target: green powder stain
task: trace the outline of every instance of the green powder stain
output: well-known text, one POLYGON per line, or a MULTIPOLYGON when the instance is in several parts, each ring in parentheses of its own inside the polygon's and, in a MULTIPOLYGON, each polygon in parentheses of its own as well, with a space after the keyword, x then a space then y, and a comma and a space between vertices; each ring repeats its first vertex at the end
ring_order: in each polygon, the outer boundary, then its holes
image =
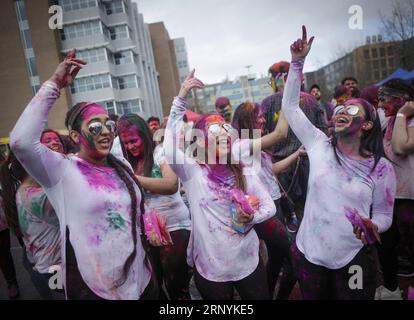
POLYGON ((18 211, 19 213, 19 221, 20 229, 23 231, 27 231, 29 227, 30 221, 25 213, 26 211, 23 209, 25 208, 20 207, 18 211))
POLYGON ((162 178, 162 174, 161 171, 160 166, 154 164, 152 169, 151 176, 153 178, 162 178))
POLYGON ((31 210, 32 214, 40 218, 42 217, 44 213, 43 212, 42 206, 37 202, 32 202, 31 206, 31 210))
POLYGON ((126 228, 126 224, 125 220, 121 217, 119 213, 116 212, 115 213, 111 207, 109 210, 108 208, 108 214, 106 219, 109 224, 109 227, 114 230, 122 230, 126 228))

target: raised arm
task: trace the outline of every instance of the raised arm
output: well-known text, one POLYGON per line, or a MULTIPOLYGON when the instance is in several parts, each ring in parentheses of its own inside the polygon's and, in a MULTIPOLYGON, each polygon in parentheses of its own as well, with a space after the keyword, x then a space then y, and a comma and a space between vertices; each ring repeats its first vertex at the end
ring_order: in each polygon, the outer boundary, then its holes
POLYGON ((72 50, 65 59, 58 67, 49 81, 45 82, 39 91, 26 108, 18 120, 10 135, 10 142, 11 148, 28 173, 44 187, 48 188, 53 186, 58 183, 64 171, 64 167, 66 162, 63 155, 49 149, 40 142, 41 134, 47 124, 48 113, 53 106, 60 95, 60 89, 71 84, 73 80, 85 62, 76 58, 76 51, 72 50))
POLYGON ((295 134, 309 152, 318 140, 322 138, 326 138, 325 134, 314 126, 306 116, 299 106, 300 102, 300 94, 302 79, 302 73, 305 59, 311 48, 314 37, 311 38, 308 43, 306 29, 303 25, 303 36, 291 45, 292 61, 284 91, 282 102, 282 109, 289 124, 289 125, 295 134))
POLYGON ((394 127, 393 131, 392 142, 393 151, 397 154, 402 155, 408 155, 414 153, 414 101, 409 101, 397 112, 402 116, 397 116, 394 127))
POLYGON ((183 118, 187 109, 187 97, 189 92, 194 88, 201 88, 205 85, 200 80, 194 77, 195 70, 192 70, 183 83, 178 96, 174 100, 171 109, 166 128, 164 142, 165 156, 168 163, 177 176, 184 182, 192 177, 191 171, 195 164, 194 160, 185 156, 184 152, 181 148, 181 144, 179 143, 179 139, 182 134, 184 126, 183 118))
POLYGON ((272 146, 286 139, 288 132, 289 125, 283 112, 280 112, 280 114, 279 119, 275 128, 274 131, 269 134, 264 136, 260 139, 256 140, 254 140, 254 143, 260 143, 260 147, 262 150, 267 149, 272 146))
POLYGON ((296 152, 295 152, 286 158, 282 160, 272 164, 272 170, 274 174, 279 174, 287 171, 294 162, 301 156, 302 156, 306 155, 306 151, 302 145, 296 152))

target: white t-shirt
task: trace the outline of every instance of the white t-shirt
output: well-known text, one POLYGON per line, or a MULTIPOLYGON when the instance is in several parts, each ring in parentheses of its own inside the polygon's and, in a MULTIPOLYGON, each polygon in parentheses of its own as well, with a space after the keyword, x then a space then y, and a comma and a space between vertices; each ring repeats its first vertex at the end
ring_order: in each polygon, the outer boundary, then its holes
MULTIPOLYGON (((145 200, 147 205, 150 209, 156 209, 161 214, 167 217, 167 230, 171 232, 182 229, 191 230, 190 213, 181 196, 179 190, 178 192, 172 195, 162 195, 146 192, 145 200)), ((162 145, 160 144, 154 149, 154 166, 152 172, 152 178, 161 178, 162 176, 160 168, 161 161, 166 161, 162 145)))
POLYGON ((19 225, 22 233, 28 260, 34 265, 33 269, 39 273, 47 275, 50 271, 50 267, 61 264, 61 242, 59 225, 59 221, 53 208, 48 200, 46 195, 41 187, 20 186, 16 195, 16 202, 18 210, 19 225))
MULTIPOLYGON (((54 82, 48 81, 42 87, 23 112, 10 136, 11 146, 13 151, 26 170, 43 188, 59 219, 62 242, 62 262, 65 267, 65 250, 66 228, 70 230, 70 242, 73 247, 81 276, 90 289, 99 297, 110 300, 138 300, 151 279, 151 271, 145 262, 146 256, 139 235, 135 246, 136 256, 125 275, 124 267, 128 258, 134 250, 131 219, 131 197, 124 183, 117 174, 114 168, 94 165, 75 156, 68 157, 50 150, 40 142, 41 133, 47 121, 48 113, 61 93, 54 82)), ((141 195, 138 187, 134 185, 137 201, 136 224, 137 234, 140 235, 140 207, 141 195)), ((64 277, 67 271, 63 270, 64 277)))
POLYGON ((372 158, 360 161, 351 159, 337 151, 342 164, 340 165, 335 157, 334 150, 328 137, 311 123, 300 109, 299 104, 299 99, 303 61, 293 61, 289 73, 282 104, 284 113, 292 130, 306 148, 310 161, 310 170, 308 190, 303 219, 296 240, 297 247, 311 263, 331 269, 339 269, 348 265, 363 247, 363 243, 353 234, 353 227, 346 217, 347 210, 357 210, 359 214, 372 220, 378 227, 380 232, 386 231, 391 225, 396 186, 395 172, 391 163, 384 158, 380 160, 375 170, 371 173, 374 162, 372 158))

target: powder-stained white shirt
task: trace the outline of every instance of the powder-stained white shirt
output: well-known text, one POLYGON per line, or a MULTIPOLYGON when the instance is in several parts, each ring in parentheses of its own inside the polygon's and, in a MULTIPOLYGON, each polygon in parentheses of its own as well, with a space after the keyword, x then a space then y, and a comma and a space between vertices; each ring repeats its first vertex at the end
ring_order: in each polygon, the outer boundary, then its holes
POLYGON ((238 139, 232 144, 232 149, 233 159, 240 160, 242 164, 251 168, 250 172, 257 175, 257 176, 271 196, 273 200, 277 200, 281 197, 280 188, 276 177, 273 172, 272 167, 273 163, 270 155, 264 151, 261 151, 260 158, 259 170, 255 170, 253 163, 254 159, 251 153, 253 140, 249 139, 238 139))
POLYGON ((44 274, 50 273, 50 267, 61 264, 61 242, 59 225, 59 221, 53 208, 47 198, 46 194, 40 186, 20 186, 16 195, 16 203, 18 211, 19 226, 22 233, 23 240, 25 247, 28 260, 34 265, 33 269, 39 273, 44 274))
POLYGON ((3 208, 3 204, 2 203, 3 201, 1 195, 0 197, 0 232, 5 230, 8 229, 8 225, 3 208))
MULTIPOLYGON (((233 230, 231 226, 231 199, 229 190, 214 183, 208 177, 208 167, 195 161, 195 159, 186 156, 176 145, 174 137, 178 136, 183 124, 182 120, 186 109, 186 101, 175 97, 167 126, 164 144, 166 158, 174 171, 182 181, 186 191, 190 206, 192 229, 187 255, 189 264, 195 266, 200 275, 208 280, 218 282, 238 281, 250 275, 257 267, 259 260, 259 240, 253 228, 247 234, 241 234, 233 230)), ((249 228, 272 217, 276 212, 275 206, 270 196, 255 175, 245 175, 247 184, 247 193, 258 197, 260 201, 260 208, 256 212, 252 221, 248 224, 249 228)))
MULTIPOLYGON (((145 199, 147 205, 150 209, 154 209, 162 215, 167 216, 167 230, 170 232, 183 229, 190 230, 191 226, 190 213, 181 196, 178 190, 174 195, 164 195, 154 194, 150 192, 146 192, 145 199)), ((152 178, 161 178, 162 176, 160 166, 162 161, 166 161, 165 156, 164 149, 161 144, 154 149, 154 164, 152 172, 152 178)))
MULTIPOLYGON (((23 112, 10 136, 12 150, 27 171, 43 188, 59 219, 62 238, 62 261, 65 266, 65 249, 66 227, 70 230, 70 242, 73 246, 80 273, 84 281, 93 292, 104 299, 139 299, 150 280, 151 272, 145 263, 146 255, 139 237, 137 242, 135 259, 125 275, 124 266, 134 247, 133 243, 131 223, 131 202, 130 195, 124 183, 118 176, 113 168, 91 164, 76 156, 68 157, 50 150, 40 142, 41 133, 46 124, 48 113, 61 93, 54 82, 48 81, 42 87, 23 112)), ((137 230, 140 235, 140 210, 138 206, 137 211, 137 230)), ((141 200, 139 189, 135 186, 138 204, 141 200)))
POLYGON ((373 158, 360 161, 349 158, 338 150, 338 156, 341 160, 342 166, 337 162, 331 142, 325 134, 311 124, 299 107, 299 98, 303 60, 292 62, 284 92, 282 105, 284 113, 292 130, 306 148, 310 161, 310 170, 308 190, 303 220, 297 235, 296 242, 299 249, 311 263, 333 269, 338 269, 343 267, 351 261, 363 247, 363 243, 355 237, 352 226, 345 216, 347 209, 355 209, 363 216, 371 219, 378 227, 380 232, 384 232, 391 226, 396 184, 394 169, 391 163, 382 157, 375 170, 371 173, 374 162, 373 158))

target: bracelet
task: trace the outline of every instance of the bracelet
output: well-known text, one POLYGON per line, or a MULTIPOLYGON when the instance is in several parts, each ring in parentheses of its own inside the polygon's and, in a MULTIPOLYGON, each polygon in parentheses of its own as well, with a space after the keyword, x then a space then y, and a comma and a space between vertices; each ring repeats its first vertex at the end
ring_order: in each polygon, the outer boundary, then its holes
POLYGON ((406 116, 406 115, 402 113, 397 113, 396 117, 399 118, 404 118, 405 120, 406 116))

